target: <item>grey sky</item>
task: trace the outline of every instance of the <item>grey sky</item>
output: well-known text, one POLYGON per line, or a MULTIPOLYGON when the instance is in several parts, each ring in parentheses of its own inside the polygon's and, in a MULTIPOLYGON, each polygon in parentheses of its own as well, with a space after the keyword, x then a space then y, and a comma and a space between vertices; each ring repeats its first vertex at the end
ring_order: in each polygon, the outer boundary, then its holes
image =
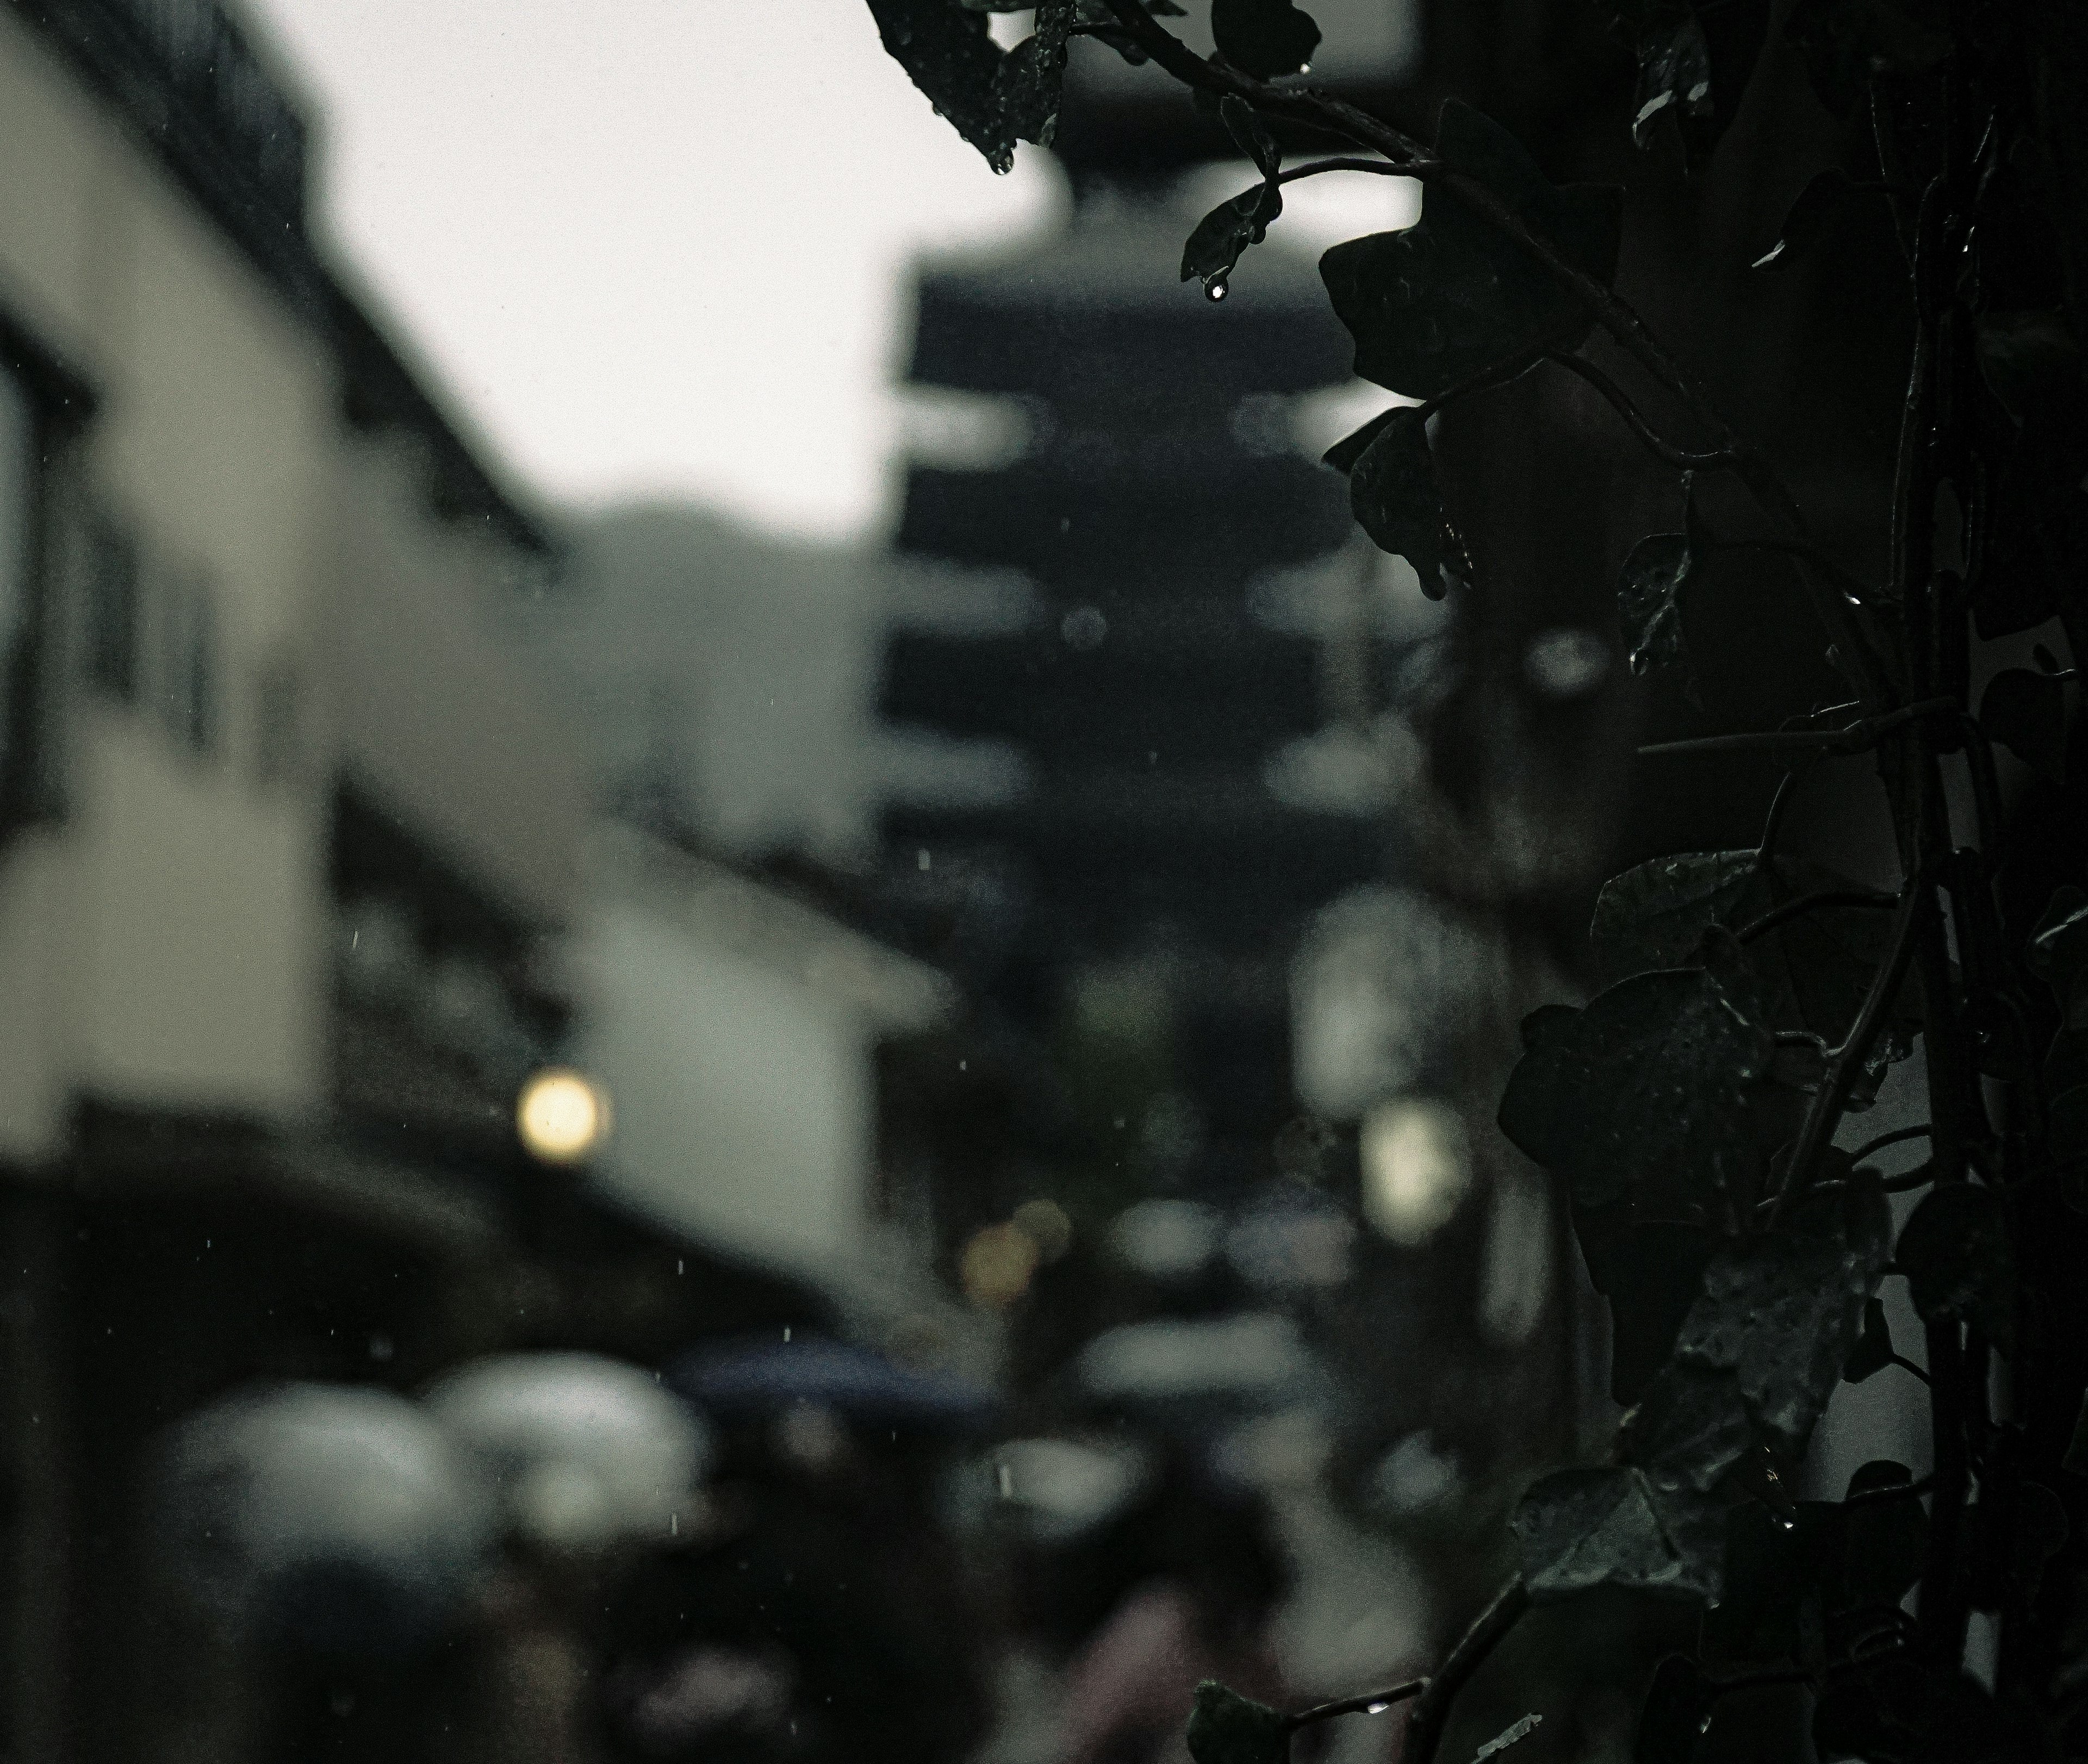
POLYGON ((772 528, 838 537, 873 531, 884 506, 902 267, 915 251, 1042 224, 1063 199, 1054 168, 1038 153, 996 179, 888 62, 858 0, 247 0, 322 115, 318 197, 326 226, 460 405, 527 485, 558 500, 591 505, 637 496, 695 496, 772 528))

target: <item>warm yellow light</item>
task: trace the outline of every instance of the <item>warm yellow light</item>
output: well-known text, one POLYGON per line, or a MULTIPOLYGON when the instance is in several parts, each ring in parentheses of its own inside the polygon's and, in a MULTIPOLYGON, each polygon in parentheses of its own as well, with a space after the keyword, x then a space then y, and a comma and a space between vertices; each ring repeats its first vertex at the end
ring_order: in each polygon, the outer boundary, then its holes
POLYGON ((1471 1182, 1470 1143, 1463 1122, 1453 1108, 1429 1099, 1406 1099, 1379 1105, 1365 1119, 1361 1131, 1362 1202, 1365 1217, 1374 1228, 1396 1243, 1411 1247, 1422 1243, 1453 1215, 1471 1182))
POLYGON ((597 1149, 609 1131, 610 1113, 607 1096, 584 1075, 567 1069, 550 1069, 535 1074, 524 1087, 517 1105, 518 1132, 526 1149, 537 1159, 556 1164, 580 1162, 597 1149))
POLYGON ((977 1305, 991 1309, 1003 1309, 1023 1296, 1037 1269, 1040 1257, 1038 1245, 1029 1235, 1010 1222, 983 1227, 967 1243, 960 1258, 958 1275, 967 1296, 977 1305))

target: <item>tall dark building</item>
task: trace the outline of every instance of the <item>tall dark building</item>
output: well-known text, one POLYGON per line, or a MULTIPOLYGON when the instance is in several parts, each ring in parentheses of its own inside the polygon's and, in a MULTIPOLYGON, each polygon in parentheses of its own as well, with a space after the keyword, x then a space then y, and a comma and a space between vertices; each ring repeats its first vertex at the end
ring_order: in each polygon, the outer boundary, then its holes
POLYGON ((996 801, 890 801, 884 823, 892 890, 948 930, 991 899, 990 931, 952 953, 1005 1014, 1078 1066, 1082 1023, 1147 1045, 1098 1075, 1100 1130, 1128 1134, 1119 1164, 1203 1186, 1253 1176, 1290 1114, 1286 946, 1303 914, 1385 866, 1379 824, 1284 802, 1265 780, 1270 756, 1326 720, 1325 659, 1312 636, 1257 621, 1254 605, 1270 575, 1324 562, 1331 571, 1354 537, 1344 484, 1291 440, 1289 400, 1348 379, 1351 344, 1332 314, 1311 260, 1273 243, 1249 253, 1220 302, 1177 278, 1186 220, 1161 183, 1168 169, 1216 150, 1167 108, 1145 120, 1119 102, 1086 131, 1068 95, 1076 210, 1063 233, 1011 254, 925 271, 909 375, 914 385, 1020 402, 1029 435, 1019 458, 991 470, 910 469, 896 545, 904 556, 1021 574, 1030 587, 1023 612, 990 628, 901 624, 886 649, 879 708, 886 722, 1009 744, 1025 762, 1026 787, 996 801))

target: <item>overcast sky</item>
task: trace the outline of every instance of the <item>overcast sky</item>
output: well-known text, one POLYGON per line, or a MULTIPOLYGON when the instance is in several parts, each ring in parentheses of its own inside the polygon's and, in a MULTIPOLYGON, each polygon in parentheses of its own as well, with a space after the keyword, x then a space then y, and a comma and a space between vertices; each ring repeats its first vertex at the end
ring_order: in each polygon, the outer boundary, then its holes
POLYGON ((1063 199, 1049 160, 1028 152, 1011 176, 996 178, 887 61, 862 0, 246 0, 249 11, 282 50, 319 116, 318 202, 323 224, 460 407, 525 484, 553 499, 587 505, 658 493, 697 497, 772 528, 820 536, 871 532, 883 515, 903 266, 918 250, 1045 225, 1063 199))

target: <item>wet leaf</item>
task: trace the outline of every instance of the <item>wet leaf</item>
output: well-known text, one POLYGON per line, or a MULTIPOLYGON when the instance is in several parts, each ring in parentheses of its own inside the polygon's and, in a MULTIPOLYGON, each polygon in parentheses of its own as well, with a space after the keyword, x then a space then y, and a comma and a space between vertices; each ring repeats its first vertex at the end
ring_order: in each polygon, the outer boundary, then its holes
POLYGON ((1320 41, 1320 30, 1310 15, 1286 0, 1213 0, 1210 25, 1217 49, 1233 66, 1257 79, 1269 79, 1295 74, 1306 66, 1320 41))
POLYGON ((1732 1372, 1752 1421, 1792 1459, 1800 1458, 1863 1328, 1866 1306, 1886 1265, 1890 1247, 1891 1216, 1883 1194, 1872 1188, 1821 1196, 1799 1211, 1786 1228, 1740 1240, 1720 1253, 1705 1269, 1703 1295, 1684 1322, 1675 1350, 1678 1363, 1732 1372))
POLYGON ((1209 295, 1221 299, 1240 256, 1250 246, 1261 242, 1269 225, 1280 216, 1283 203, 1279 186, 1264 181, 1221 204, 1201 220, 1185 244, 1179 279, 1200 278, 1209 295))
MULTIPOLYGON (((1482 217, 1442 182, 1429 184, 1420 220, 1409 229, 1346 241, 1323 254, 1320 270, 1337 313, 1356 342, 1355 373, 1406 397, 1426 399, 1536 345, 1568 348, 1587 335, 1593 323, 1575 297, 1516 239, 1482 217)), ((1620 192, 1611 186, 1550 186, 1512 134, 1454 99, 1444 105, 1436 142, 1440 155, 1469 173, 1571 264, 1607 285, 1615 272, 1621 216, 1620 192)))
POLYGON ((1621 1404, 1635 1403, 1667 1360, 1684 1319, 1701 1293, 1702 1272, 1718 1246, 1718 1235, 1707 1227, 1667 1220, 1639 1220, 1627 1206, 1574 1209, 1574 1226, 1592 1285, 1609 1302, 1612 1322, 1611 1395, 1621 1404))
POLYGON ((1892 1364, 1895 1350, 1881 1301, 1874 1297, 1865 1302, 1860 1334, 1842 1369, 1842 1378, 1849 1383, 1861 1383, 1892 1364))
POLYGON ((1650 147, 1656 122, 1667 113, 1707 119, 1713 112, 1710 49, 1701 23, 1693 12, 1657 28, 1641 45, 1632 130, 1633 142, 1642 152, 1650 147))
POLYGON ((1217 1680, 1205 1680, 1197 1685, 1187 1732, 1187 1745, 1195 1764, 1280 1764, 1289 1757, 1290 1724, 1279 1711, 1237 1694, 1217 1680))
POLYGON ((1756 1449, 1757 1434, 1737 1377, 1730 1369, 1709 1367, 1671 1358, 1620 1426, 1618 1444, 1624 1459, 1645 1470, 1663 1486, 1684 1486, 1699 1493, 1709 1493, 1756 1449))
POLYGON ((1694 699, 1696 690, 1683 629, 1681 595, 1692 579, 1696 562, 1686 536, 1679 532, 1649 535, 1638 541, 1625 561, 1618 581, 1617 598, 1619 623, 1632 673, 1642 677, 1656 667, 1673 666, 1683 671, 1686 689, 1694 699))
POLYGON ((1532 1600, 1544 1602, 1603 1587, 1704 1601, 1716 1599, 1720 1584, 1722 1510, 1717 1501, 1685 1488, 1663 1489, 1644 1471, 1631 1466, 1568 1469, 1542 1478, 1525 1493, 1510 1523, 1532 1600))
POLYGON ((1267 178, 1273 178, 1281 169, 1281 150, 1253 109, 1237 96, 1228 93, 1221 98, 1219 107, 1221 118, 1235 143, 1267 178))
POLYGON ((1632 1755, 1632 1764, 1691 1764, 1716 1702, 1715 1690, 1694 1660, 1684 1655, 1673 1655, 1662 1660, 1656 1669, 1640 1719, 1632 1755))
MULTIPOLYGON (((1843 1610, 1893 1608, 1919 1578, 1926 1561, 1929 1520, 1918 1497, 1903 1499, 1864 1501, 1855 1506, 1828 1506, 1840 1532, 1838 1572, 1830 1591, 1834 1608, 1843 1610)), ((1846 1492, 1851 1497, 1912 1483, 1912 1474, 1904 1464, 1882 1459, 1867 1462, 1852 1475, 1846 1492)))
POLYGON ((1350 471, 1351 508, 1358 523, 1380 550, 1406 558, 1424 592, 1431 598, 1442 598, 1448 555, 1444 542, 1444 516, 1423 417, 1418 408, 1401 407, 1388 412, 1350 471))
POLYGON ((1782 271, 1827 235, 1844 201, 1855 188, 1846 174, 1837 167, 1816 173, 1805 185, 1791 206, 1775 241, 1750 267, 1757 271, 1782 271))
POLYGON ((1774 1049, 1745 969, 1735 960, 1715 973, 1704 967, 1636 975, 1600 994, 1573 1017, 1551 1017, 1512 1073, 1498 1117, 1502 1130, 1526 1155, 1564 1176, 1578 1204, 1598 1207, 1642 1188, 1662 1216, 1678 1217, 1738 1185, 1748 1172, 1749 1092, 1768 1070, 1774 1049))
MULTIPOLYGON (((1779 856, 1772 878, 1750 850, 1684 854, 1648 861, 1612 879, 1601 891, 1590 928, 1591 942, 1607 972, 1677 966, 1691 959, 1705 930, 1716 925, 1739 930, 1780 903, 1811 893, 1865 893, 1848 878, 1809 860, 1779 856)), ((1842 906, 1816 908, 1750 942, 1746 949, 1769 1028, 1808 1031, 1838 1044, 1858 1014, 1889 946, 1891 914, 1877 909, 1842 906)), ((1903 989, 1893 1032, 1880 1042, 1880 1060, 1904 1058, 1919 1019, 1918 997, 1910 985, 1903 989)))
POLYGON ((1915 1312, 1926 1322, 1957 1321, 1979 1326, 2003 1354, 2012 1348, 2016 1273, 2000 1202, 1992 1190, 1961 1181, 1934 1189, 1924 1198, 1902 1232, 1894 1254, 1896 1266, 1906 1275, 1915 1312))
POLYGON ((1049 143, 1055 126, 1068 38, 1076 21, 1077 0, 1046 0, 1037 6, 1034 32, 1013 50, 1004 52, 992 41, 985 11, 952 0, 869 0, 884 46, 934 106, 1001 173, 1011 169, 1017 140, 1049 143))
POLYGON ((1981 701, 1979 720, 1984 733, 2055 784, 2064 784, 2067 733, 2065 686, 2047 674, 2013 668, 1998 673, 1989 683, 1981 701))
POLYGON ((1727 1513, 1722 1590, 1718 1606, 1705 1613, 1701 1634, 1705 1657, 1722 1662, 1753 1662, 1780 1658, 1796 1649, 1799 1639, 1799 1608, 1809 1586, 1799 1533, 1794 1519, 1751 1501, 1734 1506, 1727 1513))

